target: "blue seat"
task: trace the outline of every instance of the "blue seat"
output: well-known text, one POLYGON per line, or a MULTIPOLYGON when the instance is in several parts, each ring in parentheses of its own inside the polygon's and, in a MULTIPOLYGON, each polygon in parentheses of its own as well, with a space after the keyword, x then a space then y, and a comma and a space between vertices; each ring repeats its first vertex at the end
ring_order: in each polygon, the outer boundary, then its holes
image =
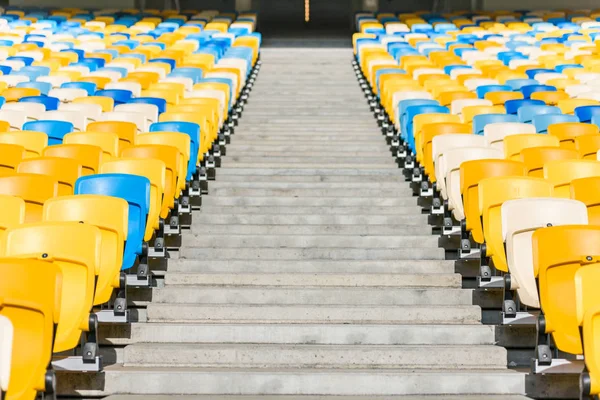
POLYGON ((537 133, 547 133, 548 126, 553 124, 569 122, 580 122, 576 115, 558 114, 539 114, 534 117, 532 122, 536 129, 537 133))
POLYGON ((592 120, 596 115, 600 115, 600 105, 591 105, 587 106, 582 106, 575 108, 575 115, 579 118, 580 122, 587 123, 591 123, 592 120))
POLYGON ((524 79, 520 78, 522 79, 511 79, 506 81, 505 83, 506 85, 511 87, 513 91, 519 91, 523 86, 537 85, 540 83, 539 82, 533 79, 524 79))
POLYGON ((21 82, 16 85, 16 87, 21 88, 31 88, 38 89, 42 95, 47 96, 49 92, 52 88, 51 84, 47 82, 21 82))
POLYGON ((127 201, 129 206, 128 219, 128 231, 125 245, 122 269, 125 270, 134 266, 136 262, 136 258, 142 255, 144 234, 146 229, 147 216, 150 205, 150 182, 148 178, 139 175, 119 174, 100 174, 81 177, 75 182, 74 194, 92 194, 103 195, 121 198, 127 201))
POLYGON ((183 67, 179 68, 174 68, 168 76, 175 77, 184 77, 193 79, 194 84, 199 82, 202 78, 203 74, 203 70, 199 68, 191 67, 183 67))
POLYGON ((511 87, 507 85, 484 85, 476 88, 476 92, 477 96, 481 99, 485 98, 485 94, 492 92, 505 91, 512 91, 511 87))
POLYGON ((410 99, 401 101, 397 104, 400 126, 401 136, 404 141, 408 140, 406 136, 407 130, 407 120, 406 109, 411 106, 415 105, 439 105, 439 102, 435 100, 425 99, 410 99))
POLYGON ((479 135, 483 135, 485 126, 489 124, 495 123, 508 122, 519 122, 517 115, 503 114, 481 114, 474 116, 472 124, 472 130, 474 134, 479 135))
POLYGON ((20 99, 19 102, 23 102, 36 103, 42 104, 46 107, 46 111, 52 111, 57 110, 60 103, 60 101, 58 98, 45 96, 28 96, 20 99))
POLYGON ((540 105, 534 105, 530 106, 524 106, 520 108, 517 113, 520 122, 527 123, 532 123, 533 118, 539 115, 552 114, 562 114, 560 109, 554 106, 540 105))
POLYGON ((96 83, 90 82, 66 82, 60 85, 61 88, 80 89, 81 89, 85 90, 88 94, 88 96, 93 96, 96 91, 97 87, 96 83))
POLYGON ((525 72, 530 79, 534 79, 536 74, 541 73, 551 73, 556 72, 556 71, 552 69, 542 68, 534 68, 530 69, 525 71, 525 72))
POLYGON ((12 61, 19 61, 23 62, 26 66, 30 66, 35 60, 34 59, 30 57, 18 56, 10 56, 12 57, 8 57, 7 60, 12 61))
POLYGON ((109 97, 113 99, 115 105, 127 103, 133 96, 133 94, 131 91, 122 89, 110 89, 106 90, 98 90, 94 95, 99 96, 109 97))
POLYGON ((556 66, 555 69, 557 72, 562 73, 565 69, 572 68, 583 68, 583 65, 579 64, 562 64, 556 66))
POLYGON ((151 104, 156 105, 158 108, 159 115, 160 114, 166 111, 167 104, 166 100, 162 99, 163 98, 147 97, 139 97, 137 98, 133 98, 129 99, 128 103, 151 104))
POLYGON ((413 120, 417 115, 424 114, 435 113, 448 114, 451 112, 447 107, 439 105, 411 105, 406 110, 406 132, 407 142, 409 147, 414 154, 416 152, 415 143, 414 133, 413 128, 413 120))
POLYGON ((160 62, 169 64, 171 66, 171 70, 175 68, 176 66, 176 60, 175 60, 171 58, 156 58, 148 61, 151 63, 160 62))
POLYGON ((507 100, 504 105, 507 114, 516 115, 520 107, 538 105, 544 106, 546 104, 542 100, 522 99, 514 99, 512 100, 507 100))
POLYGON ((521 87, 520 90, 522 93, 524 98, 526 99, 530 99, 532 93, 539 92, 557 91, 556 87, 548 85, 534 84, 536 85, 529 85, 521 87))
POLYGON ((165 122, 159 122, 151 124, 149 130, 151 132, 159 132, 163 131, 168 132, 178 132, 187 134, 190 138, 190 159, 188 165, 188 174, 186 178, 189 181, 196 172, 196 164, 198 159, 200 142, 200 128, 198 124, 190 122, 174 121, 169 121, 165 122))
POLYGON ((74 130, 72 123, 64 121, 48 120, 40 120, 36 121, 26 122, 21 129, 27 131, 32 131, 45 132, 48 136, 48 145, 62 144, 64 136, 74 130))
POLYGON ((11 73, 12 69, 12 67, 5 65, 0 65, 0 73, 2 73, 2 75, 9 75, 11 73))

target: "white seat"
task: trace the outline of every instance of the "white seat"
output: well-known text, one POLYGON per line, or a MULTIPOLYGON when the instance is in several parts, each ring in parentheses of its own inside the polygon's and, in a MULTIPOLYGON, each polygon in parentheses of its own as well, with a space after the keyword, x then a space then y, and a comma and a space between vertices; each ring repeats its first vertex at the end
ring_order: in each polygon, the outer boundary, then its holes
POLYGON ((137 113, 143 114, 146 120, 145 125, 143 131, 148 130, 150 125, 158 121, 159 110, 157 106, 153 104, 129 103, 131 104, 121 104, 114 107, 114 112, 137 113))
POLYGON ((167 76, 166 78, 158 80, 160 81, 158 82, 166 82, 179 83, 184 85, 186 93, 193 90, 194 82, 192 78, 184 77, 177 77, 167 76))
POLYGON ((419 76, 429 74, 444 74, 444 70, 443 69, 433 68, 418 68, 413 71, 413 79, 416 79, 415 80, 419 78, 419 76))
POLYGON ((137 126, 138 132, 143 132, 147 131, 146 123, 146 117, 143 113, 133 112, 113 111, 103 113, 100 117, 100 121, 111 121, 132 122, 137 126))
POLYGON ((236 100, 240 89, 237 75, 229 72, 210 72, 205 75, 205 78, 222 78, 231 79, 233 83, 234 91, 234 92, 236 96, 236 100))
POLYGON ((3 60, 0 64, 0 65, 7 66, 12 68, 12 71, 18 71, 22 68, 26 66, 26 65, 23 61, 17 60, 3 60))
POLYGON ((549 80, 556 79, 567 79, 568 77, 567 75, 559 73, 549 72, 542 72, 544 73, 539 73, 535 74, 534 79, 541 83, 542 84, 546 84, 549 80))
POLYGON ((531 133, 535 134, 536 132, 535 126, 531 124, 515 122, 503 122, 499 123, 493 123, 489 124, 484 127, 484 135, 487 145, 498 149, 504 151, 504 138, 511 135, 520 134, 527 134, 531 133))
POLYGON ((582 73, 578 73, 573 77, 576 79, 580 81, 581 83, 586 84, 589 82, 597 81, 600 80, 600 73, 590 72, 580 72, 582 73))
POLYGON ((44 113, 46 109, 45 105, 40 103, 20 102, 13 102, 9 103, 5 103, 2 107, 2 111, 12 112, 10 111, 21 112, 26 115, 27 120, 26 122, 40 119, 39 116, 44 113))
POLYGON ((591 91, 583 93, 577 96, 578 99, 582 99, 591 100, 600 101, 600 93, 598 93, 598 91, 594 90, 596 91, 591 91))
MULTIPOLYGON (((27 113, 23 111, 7 110, 0 110, 0 121, 5 121, 9 123, 11 130, 21 130, 24 123, 27 122, 27 113)), ((33 104, 32 102, 27 104, 33 104)))
POLYGON ((17 52, 14 56, 28 57, 32 58, 36 61, 41 61, 44 59, 44 55, 45 54, 40 51, 30 50, 29 51, 25 51, 17 52))
POLYGON ((54 88, 60 88, 60 86, 64 83, 72 81, 69 77, 65 76, 41 76, 37 78, 38 83, 39 82, 46 82, 51 84, 53 89, 54 88))
POLYGON ((142 86, 140 83, 136 82, 109 82, 105 87, 105 89, 117 89, 128 90, 132 92, 132 96, 135 97, 139 97, 141 96, 142 86))
POLYGON ((468 66, 452 69, 450 72, 450 75, 451 79, 456 80, 459 76, 469 74, 476 74, 480 75, 483 73, 479 70, 468 66))
POLYGON ((84 66, 67 66, 59 68, 59 71, 71 71, 78 72, 82 74, 82 76, 85 76, 89 74, 90 73, 90 69, 88 67, 84 66))
POLYGON ((447 200, 446 185, 445 187, 446 167, 445 156, 447 152, 456 147, 485 147, 486 143, 485 138, 481 135, 453 134, 447 134, 443 135, 434 136, 432 143, 432 158, 434 161, 434 168, 436 179, 436 186, 445 200, 447 200))
POLYGON ((106 64, 105 63, 105 67, 114 67, 123 68, 127 69, 128 73, 133 71, 135 70, 135 66, 133 64, 126 62, 112 61, 106 64))
POLYGON ((470 91, 475 91, 479 86, 492 85, 498 85, 499 81, 495 79, 483 78, 470 78, 472 79, 468 79, 464 82, 464 86, 470 91))
POLYGON ((41 114, 39 119, 44 120, 64 121, 72 123, 74 131, 84 131, 87 124, 85 115, 82 114, 76 111, 60 110, 53 111, 47 111, 41 114))
POLYGON ((220 105, 219 109, 219 113, 220 125, 224 122, 224 115, 226 112, 226 96, 222 91, 209 89, 203 89, 201 90, 195 90, 188 92, 184 93, 184 98, 213 98, 218 100, 220 105))
POLYGON ((509 61, 509 68, 513 70, 514 70, 521 66, 527 65, 531 65, 533 62, 532 60, 528 59, 514 59, 509 61))
POLYGON ((457 115, 461 116, 463 108, 471 106, 491 106, 494 104, 490 100, 484 99, 458 99, 452 101, 450 107, 451 113, 457 115))
POLYGON ((14 332, 12 322, 7 317, 0 315, 0 391, 7 392, 10 380, 11 364, 12 354, 13 338, 14 332))
POLYGON ((386 29, 386 34, 403 33, 410 32, 410 28, 405 24, 401 23, 393 23, 389 24, 386 24, 385 30, 386 29))
POLYGON ((239 70, 241 78, 241 85, 244 86, 246 82, 246 76, 249 70, 247 61, 242 59, 236 58, 223 58, 214 66, 217 68, 221 67, 228 68, 233 68, 239 70))
POLYGON ((48 95, 52 97, 58 98, 60 101, 65 103, 70 102, 77 98, 83 97, 87 97, 88 93, 86 90, 77 88, 55 88, 51 89, 48 95))
POLYGON ((461 58, 469 65, 473 65, 478 61, 490 60, 494 60, 497 59, 494 55, 488 54, 484 52, 480 51, 467 51, 462 54, 461 58))
POLYGON ((456 147, 445 152, 444 158, 446 174, 445 179, 446 190, 449 207, 455 219, 460 221, 465 218, 460 185, 460 167, 463 162, 482 159, 504 159, 503 151, 492 147, 456 147))
POLYGON ((398 91, 393 93, 392 99, 392 103, 394 108, 394 112, 396 115, 396 119, 395 123, 396 127, 399 132, 401 131, 400 122, 400 116, 398 112, 398 104, 400 101, 407 100, 419 99, 428 100, 432 100, 433 98, 430 92, 424 91, 398 91))
POLYGON ((502 224, 502 233, 506 248, 507 263, 511 277, 511 288, 516 289, 521 303, 531 307, 540 308, 539 298, 533 264, 532 245, 532 236, 536 229, 551 225, 554 226, 576 224, 588 224, 588 216, 585 204, 577 200, 553 198, 527 198, 506 201, 501 206, 502 224))
POLYGON ((593 90, 593 88, 592 87, 585 84, 574 84, 572 85, 567 85, 564 90, 570 96, 568 97, 574 98, 578 97, 580 95, 584 94, 593 90))
POLYGON ((69 111, 76 112, 82 115, 85 119, 85 123, 84 125, 86 128, 89 123, 99 121, 102 113, 102 108, 99 104, 73 103, 61 103, 58 109, 61 111, 69 111))
POLYGON ((105 77, 111 80, 111 82, 116 82, 121 79, 122 76, 120 72, 109 70, 104 70, 100 71, 96 71, 92 72, 86 76, 93 77, 105 77))
POLYGON ((11 87, 15 87, 20 83, 29 82, 30 80, 28 76, 20 75, 14 75, 10 74, 12 75, 6 75, 0 76, 0 82, 5 82, 9 88, 11 87))

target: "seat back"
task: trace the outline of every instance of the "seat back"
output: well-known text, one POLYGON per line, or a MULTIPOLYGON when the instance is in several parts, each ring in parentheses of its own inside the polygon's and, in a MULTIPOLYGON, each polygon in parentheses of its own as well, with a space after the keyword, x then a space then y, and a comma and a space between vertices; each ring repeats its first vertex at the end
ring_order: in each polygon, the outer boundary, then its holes
POLYGON ((502 234, 501 207, 506 200, 536 197, 552 197, 553 193, 553 185, 549 182, 543 179, 523 176, 506 176, 504 177, 495 177, 483 179, 479 183, 479 212, 481 217, 486 247, 486 255, 492 258, 495 268, 501 271, 508 271, 507 266, 502 234))
POLYGON ((589 223, 592 225, 600 225, 600 177, 596 176, 581 178, 572 180, 570 184, 570 192, 571 198, 582 202, 586 205, 588 214, 589 223))
POLYGON ((26 203, 22 198, 10 195, 0 194, 0 209, 2 209, 2 213, 0 213, 0 233, 11 227, 20 225, 25 222, 26 208, 26 203))
POLYGON ((548 126, 547 131, 548 134, 559 138, 561 148, 575 149, 575 139, 580 136, 589 135, 599 135, 599 128, 595 125, 576 122, 566 122, 564 123, 555 123, 548 126))
POLYGON ((600 135, 585 135, 583 136, 579 136, 574 139, 574 148, 579 152, 579 157, 583 159, 597 160, 597 153, 600 148, 600 135))
POLYGON ((2 156, 0 159, 0 176, 7 175, 15 174, 17 165, 26 157, 26 151, 24 147, 16 144, 0 143, 0 153, 2 156))
POLYGON ((436 136, 450 134, 470 134, 470 129, 468 125, 460 123, 453 123, 442 122, 438 123, 429 123, 424 125, 422 129, 422 151, 423 163, 425 171, 428 175, 431 182, 435 184, 436 180, 433 153, 433 141, 436 136))
POLYGON ((544 165, 543 170, 544 178, 551 182, 554 186, 555 197, 570 198, 570 183, 575 179, 590 177, 595 176, 600 176, 600 162, 592 160, 566 159, 568 160, 557 160, 548 162, 544 165))
POLYGON ((57 222, 44 222, 24 225, 8 229, 5 233, 4 247, 4 255, 11 257, 37 257, 41 254, 47 254, 46 259, 51 260, 58 265, 62 274, 61 302, 60 313, 53 351, 58 352, 74 349, 78 344, 82 333, 82 321, 88 320, 93 301, 95 282, 99 272, 101 252, 101 244, 102 236, 99 229, 89 224, 57 222))
POLYGON ((517 161, 520 161, 520 155, 522 150, 526 148, 539 147, 559 147, 559 139, 553 136, 538 134, 518 134, 505 137, 504 142, 504 152, 505 158, 517 161))
POLYGON ((87 132, 104 133, 116 133, 119 138, 119 150, 121 151, 133 145, 135 141, 135 137, 138 130, 137 125, 131 122, 115 121, 100 121, 88 124, 87 128, 87 132))
POLYGON ((99 146, 83 144, 63 144, 48 147, 43 150, 42 157, 63 158, 70 159, 75 161, 82 166, 82 174, 83 176, 97 173, 99 167, 102 162, 103 151, 99 146))
POLYGON ((191 177, 188 167, 190 159, 190 137, 184 133, 174 132, 150 132, 141 134, 136 137, 136 145, 154 145, 173 146, 177 148, 180 154, 180 161, 178 169, 178 186, 180 191, 185 189, 186 185, 186 181, 190 181, 191 177), (190 175, 190 179, 186 178, 190 175))
POLYGON ((73 159, 54 157, 40 157, 38 158, 32 158, 24 160, 17 166, 17 172, 25 174, 38 174, 47 175, 59 182, 58 195, 60 196, 73 194, 75 182, 82 174, 83 166, 73 159))
POLYGON ((552 147, 533 147, 531 148, 522 149, 520 156, 521 160, 526 166, 528 176, 543 178, 543 168, 546 163, 552 161, 559 160, 578 159, 578 153, 574 150, 552 147))
POLYGON ((414 117, 413 122, 413 128, 417 161, 423 162, 423 133, 424 127, 430 124, 441 123, 453 123, 460 124, 460 118, 455 115, 443 113, 434 113, 430 114, 421 114, 414 117))
POLYGON ((482 131, 488 145, 502 150, 504 149, 504 138, 511 135, 532 133, 536 133, 535 128, 532 124, 529 124, 517 122, 496 122, 485 125, 484 130, 482 131))
POLYGON ((0 177, 0 194, 19 197, 25 201, 25 222, 32 222, 41 221, 42 217, 42 208, 45 201, 58 195, 59 188, 59 184, 57 180, 48 175, 28 174, 16 174, 11 176, 0 177))
MULTIPOLYGON (((0 133, 0 144, 6 144, 22 146, 25 150, 25 158, 38 157, 42 154, 43 149, 48 145, 48 137, 44 132, 23 131, 19 132, 4 132, 0 133)), ((7 157, 7 162, 11 161, 7 157)))
POLYGON ((120 144, 119 137, 116 133, 102 132, 74 132, 69 134, 65 135, 63 142, 64 145, 81 145, 92 146, 100 148, 102 152, 102 163, 117 157, 119 153, 119 148, 120 144))
POLYGON ((74 127, 71 122, 50 120, 40 120, 38 121, 34 121, 28 122, 24 124, 22 129, 25 131, 32 131, 43 132, 48 135, 48 145, 62 144, 63 138, 66 134, 74 131, 74 127))
POLYGON ((14 330, 12 322, 6 317, 0 314, 0 391, 7 392, 9 387, 11 367, 12 352, 13 344, 14 330))
POLYGON ((578 118, 574 115, 558 114, 545 114, 543 115, 538 115, 533 118, 532 123, 535 127, 538 133, 548 133, 548 127, 554 124, 569 123, 575 123, 579 122, 578 118))
POLYGON ((532 250, 532 236, 537 229, 549 226, 557 226, 571 224, 587 224, 588 220, 584 204, 578 201, 566 199, 546 198, 525 198, 521 199, 509 200, 503 203, 501 208, 502 226, 502 234, 506 249, 508 270, 518 284, 517 292, 521 303, 534 308, 540 308, 539 297, 536 280, 538 271, 534 268, 532 250))

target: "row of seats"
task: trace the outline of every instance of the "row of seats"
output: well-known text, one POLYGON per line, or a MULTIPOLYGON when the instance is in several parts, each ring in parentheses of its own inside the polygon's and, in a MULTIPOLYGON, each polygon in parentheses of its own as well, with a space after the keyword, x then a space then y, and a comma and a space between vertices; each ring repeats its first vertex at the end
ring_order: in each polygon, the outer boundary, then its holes
POLYGON ((72 8, 50 11, 8 10, 0 19, 0 227, 0 389, 7 400, 34 399, 40 391, 55 396, 54 368, 82 371, 100 371, 102 367, 98 347, 97 325, 107 309, 115 322, 126 322, 126 285, 151 284, 150 269, 153 259, 167 260, 166 248, 179 246, 168 241, 168 235, 180 236, 181 227, 191 223, 191 206, 199 204, 201 181, 213 169, 236 123, 260 67, 259 54, 261 35, 255 32, 256 15, 205 11, 166 12, 125 10, 86 11, 72 8), (82 357, 60 357, 59 353, 76 350, 82 357))
POLYGON ((596 15, 579 12, 501 12, 485 14, 357 14, 357 31, 353 37, 356 74, 383 131, 420 200, 447 237, 458 239, 452 242, 460 258, 478 257, 480 287, 504 290, 503 324, 537 322, 538 338, 532 373, 561 371, 554 350, 584 357, 585 368, 580 376, 582 396, 600 394, 600 364, 599 341, 595 331, 600 313, 600 298, 593 288, 600 284, 598 257, 600 244, 600 104, 596 89, 600 68, 600 57, 594 41, 600 30, 596 15))

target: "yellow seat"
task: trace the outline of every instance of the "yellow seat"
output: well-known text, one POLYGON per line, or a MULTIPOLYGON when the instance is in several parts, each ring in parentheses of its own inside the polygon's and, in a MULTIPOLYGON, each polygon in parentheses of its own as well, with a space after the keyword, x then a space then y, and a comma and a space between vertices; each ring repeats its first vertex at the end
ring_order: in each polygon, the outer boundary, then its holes
POLYGON ((41 94, 40 90, 32 88, 20 88, 15 87, 6 89, 2 92, 2 96, 5 98, 6 102, 18 102, 21 98, 25 97, 36 96, 40 96, 41 94))
POLYGON ((0 315, 9 318, 13 326, 13 347, 9 386, 5 399, 35 400, 38 393, 46 390, 46 373, 51 360, 55 326, 59 321, 61 297, 61 273, 59 267, 52 262, 42 258, 42 253, 38 253, 36 260, 9 258, 0 258, 0 315))
POLYGON ((10 257, 30 257, 36 259, 46 253, 46 259, 58 265, 62 274, 62 281, 60 315, 54 345, 54 353, 73 349, 78 346, 82 333, 89 331, 89 319, 93 301, 95 282, 99 272, 101 252, 100 254, 102 236, 99 229, 92 225, 79 223, 65 223, 43 222, 23 225, 6 230, 4 238, 4 255, 10 257))
POLYGON ((180 156, 180 165, 178 173, 179 190, 181 191, 185 189, 186 185, 187 170, 190 157, 190 139, 189 135, 177 132, 152 132, 140 134, 136 137, 136 145, 157 145, 174 146, 179 150, 180 156))
POLYGON ((126 149, 122 153, 122 157, 127 158, 144 160, 151 159, 161 160, 165 165, 165 178, 164 193, 160 215, 161 218, 167 218, 170 209, 174 208, 175 199, 179 198, 180 191, 179 189, 180 183, 178 182, 179 172, 181 165, 181 161, 179 149, 173 146, 168 146, 153 144, 147 145, 139 145, 126 149))
POLYGON ((502 229, 502 222, 501 207, 504 202, 509 200, 536 197, 552 197, 553 193, 553 187, 552 183, 546 180, 539 178, 520 176, 505 176, 482 179, 479 183, 479 210, 481 218, 486 246, 486 255, 492 259, 495 268, 501 271, 508 272, 502 229))
POLYGON ((20 225, 25 222, 25 218, 26 206, 25 202, 22 198, 10 195, 0 194, 0 209, 3 211, 0 214, 0 234, 7 229, 11 227, 20 225))
POLYGON ((179 95, 176 91, 172 91, 163 89, 148 89, 141 92, 141 97, 155 97, 164 99, 168 104, 173 105, 177 105, 180 99, 179 95))
POLYGON ((437 136, 447 134, 471 134, 471 129, 467 124, 457 123, 430 123, 423 126, 422 133, 423 151, 423 165, 426 173, 429 177, 429 179, 432 183, 436 183, 435 169, 433 157, 433 139, 437 136))
POLYGON ((107 77, 101 76, 85 76, 80 78, 76 81, 83 82, 88 82, 96 84, 97 90, 103 90, 107 84, 111 83, 111 79, 107 77))
POLYGON ((100 167, 100 173, 116 173, 137 175, 147 177, 150 181, 151 186, 150 193, 150 205, 147 220, 145 235, 145 241, 151 240, 155 229, 159 229, 159 225, 160 213, 162 209, 165 183, 166 177, 166 167, 163 161, 155 159, 145 159, 145 160, 126 158, 123 158, 106 162, 100 167))
POLYGON ((520 156, 521 160, 527 167, 527 176, 543 178, 543 168, 546 163, 551 161, 560 160, 575 159, 579 158, 578 154, 575 150, 556 147, 534 147, 532 148, 527 148, 522 150, 520 156))
POLYGON ((176 94, 177 98, 182 98, 185 92, 185 85, 181 83, 171 82, 159 82, 150 85, 149 90, 152 91, 156 90, 161 91, 172 92, 176 94))
POLYGON ((575 138, 580 136, 589 135, 599 135, 599 129, 596 125, 583 123, 571 122, 562 123, 552 124, 548 126, 547 134, 555 136, 559 138, 560 146, 562 148, 571 149, 575 149, 575 138))
POLYGON ((467 99, 476 99, 477 95, 473 92, 471 92, 460 90, 453 90, 455 91, 444 92, 440 93, 437 98, 441 106, 449 107, 454 100, 467 99))
POLYGON ((575 108, 583 106, 596 105, 600 104, 597 100, 581 99, 563 99, 565 100, 560 100, 557 104, 563 114, 567 114, 572 115, 574 114, 575 108))
POLYGON ((108 112, 113 111, 114 105, 114 101, 112 98, 104 96, 88 96, 86 97, 75 98, 72 102, 75 103, 94 104, 101 106, 103 112, 108 112))
POLYGON ((149 88, 151 84, 158 82, 161 76, 156 72, 144 71, 136 71, 138 72, 133 72, 129 74, 124 78, 121 79, 121 82, 136 82, 140 84, 143 90, 145 90, 149 88))
POLYGON ((103 151, 101 147, 95 145, 81 144, 63 144, 61 145, 56 145, 45 148, 42 155, 45 157, 52 157, 65 158, 74 160, 82 166, 82 176, 96 174, 102 162, 103 151))
POLYGON ((45 201, 58 195, 59 185, 57 180, 47 175, 27 174, 17 174, 10 176, 0 177, 0 194, 14 196, 22 198, 25 202, 26 207, 25 222, 34 222, 41 221, 42 217, 42 208, 45 201))
POLYGON ((78 178, 82 176, 82 165, 73 159, 53 157, 41 157, 23 160, 17 167, 17 172, 25 174, 40 174, 49 176, 59 182, 58 196, 73 195, 75 183, 78 178))
POLYGON ((564 160, 552 161, 545 164, 543 170, 545 179, 546 179, 554 185, 555 197, 570 198, 570 184, 573 180, 587 177, 600 176, 600 162, 592 160, 578 160, 564 160))
POLYGON ((0 176, 15 174, 17 165, 26 157, 26 151, 24 147, 20 145, 12 144, 0 143, 0 176))
POLYGON ((10 123, 6 121, 0 121, 0 132, 7 132, 11 131, 10 123))
POLYGON ((589 225, 596 225, 600 226, 600 176, 591 176, 593 177, 581 178, 572 180, 570 184, 570 198, 583 202, 587 206, 589 225))
POLYGON ((531 94, 531 100, 539 100, 544 101, 548 105, 556 106, 560 101, 564 100, 569 99, 569 95, 565 92, 561 90, 555 91, 545 91, 535 92, 531 94))
POLYGON ((193 85, 193 91, 208 90, 217 90, 221 92, 225 95, 226 101, 226 108, 225 112, 229 111, 230 99, 230 90, 229 85, 225 83, 209 82, 201 82, 193 85))
POLYGON ((597 160, 597 153, 600 148, 600 135, 585 135, 576 137, 574 141, 575 147, 579 154, 579 157, 583 159, 597 160))
POLYGON ((202 121, 201 126, 205 129, 201 129, 201 142, 207 146, 204 152, 208 151, 213 142, 218 138, 218 110, 213 107, 213 105, 199 104, 182 104, 170 107, 167 109, 167 113, 185 113, 195 115, 195 119, 189 122, 197 122, 202 121))
POLYGON ((221 128, 224 118, 223 116, 226 112, 226 110, 222 109, 219 100, 215 98, 203 97, 196 97, 194 98, 189 98, 181 99, 178 106, 174 106, 168 107, 168 111, 176 111, 178 110, 183 111, 187 108, 184 106, 192 105, 205 106, 205 108, 212 111, 212 120, 214 120, 214 123, 217 128, 221 128))
POLYGON ((95 226, 99 229, 102 236, 100 264, 93 305, 100 305, 109 301, 114 290, 119 287, 119 279, 123 258, 124 245, 128 228, 128 204, 125 200, 116 197, 95 195, 77 195, 59 197, 48 200, 45 204, 43 210, 43 220, 50 222, 81 222, 95 226))
POLYGON ((489 159, 481 159, 463 162, 460 166, 460 189, 463 200, 464 211, 466 223, 466 229, 477 243, 484 243, 484 234, 480 216, 479 199, 479 184, 484 179, 493 177, 512 176, 526 176, 524 163, 509 160, 489 159))
POLYGON ((105 133, 116 133, 119 138, 119 151, 122 151, 127 148, 132 146, 134 144, 137 133, 137 128, 136 123, 119 121, 102 121, 98 122, 93 122, 87 125, 86 132, 105 133))
POLYGON ((444 123, 451 123, 460 124, 461 122, 460 117, 457 115, 436 113, 430 113, 426 114, 422 114, 418 115, 413 118, 413 128, 417 161, 423 164, 424 127, 431 124, 444 123))
POLYGON ((506 101, 510 100, 523 99, 523 95, 521 92, 507 91, 498 91, 496 92, 489 92, 485 94, 484 98, 491 101, 493 105, 504 105, 506 101))
MULTIPOLYGON (((116 133, 100 132, 73 132, 63 136, 63 145, 82 145, 98 147, 102 150, 102 163, 118 156, 119 152, 119 137, 116 133)), ((88 164, 91 169, 91 160, 88 164)))
MULTIPOLYGON (((203 130, 206 134, 209 131, 208 126, 208 122, 206 117, 194 113, 186 112, 163 112, 159 117, 159 122, 174 121, 191 122, 199 125, 202 133, 203 130)), ((201 133, 199 148, 199 158, 196 162, 200 162, 204 159, 204 154, 209 150, 210 146, 207 142, 206 135, 201 133)))
POLYGON ((554 136, 543 134, 519 134, 515 135, 510 135, 504 138, 504 150, 505 158, 511 160, 520 161, 520 154, 523 149, 534 147, 559 147, 559 139, 554 136))
POLYGON ((6 144, 22 146, 25 150, 25 158, 41 157, 43 150, 48 144, 48 137, 46 133, 34 131, 20 131, 18 132, 4 132, 0 133, 0 144, 6 144))

